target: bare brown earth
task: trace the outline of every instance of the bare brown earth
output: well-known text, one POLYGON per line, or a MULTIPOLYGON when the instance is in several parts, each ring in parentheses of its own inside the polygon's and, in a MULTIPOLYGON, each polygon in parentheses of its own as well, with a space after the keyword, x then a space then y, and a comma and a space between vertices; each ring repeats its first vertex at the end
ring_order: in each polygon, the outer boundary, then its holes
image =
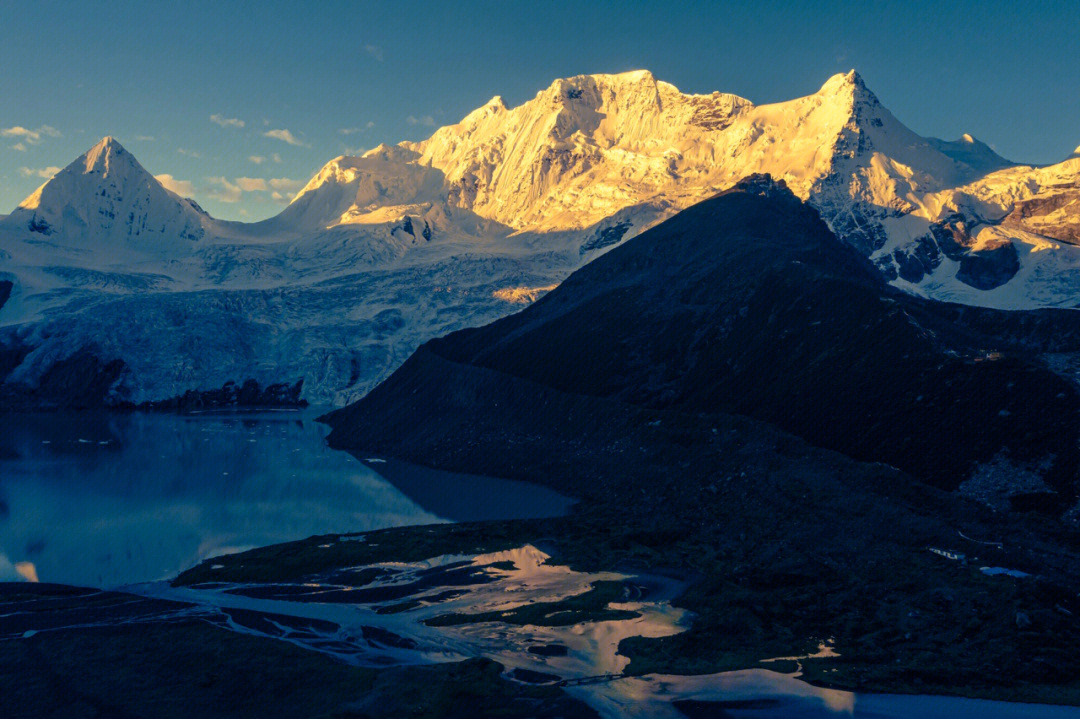
POLYGON ((1074 185, 1056 188, 1046 193, 1017 203, 1015 207, 1002 221, 1002 225, 1029 231, 1071 244, 1080 244, 1080 187, 1074 185))

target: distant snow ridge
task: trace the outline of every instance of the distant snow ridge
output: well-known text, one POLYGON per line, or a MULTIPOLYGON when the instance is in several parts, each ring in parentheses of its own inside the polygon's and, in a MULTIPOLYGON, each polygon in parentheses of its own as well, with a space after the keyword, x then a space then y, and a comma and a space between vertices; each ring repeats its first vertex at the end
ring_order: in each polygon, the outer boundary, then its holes
POLYGON ((968 134, 953 142, 920 137, 894 118, 854 71, 830 78, 816 94, 760 107, 732 94, 687 95, 645 71, 561 78, 518 107, 508 108, 499 96, 421 142, 378 147, 359 157, 338 157, 326 164, 278 216, 254 225, 220 221, 166 189, 112 138, 105 138, 0 220, 0 345, 21 358, 6 380, 32 387, 56 362, 84 350, 126 363, 111 398, 134 401, 159 399, 253 377, 262 383, 304 381, 304 394, 312 402, 341 404, 364 394, 429 337, 493 319, 533 300, 583 263, 643 230, 753 173, 771 174, 816 208, 839 236, 866 254, 893 284, 911 292, 945 300, 1005 308, 1078 305, 1080 279, 1080 155, 1048 167, 1016 166, 968 134))

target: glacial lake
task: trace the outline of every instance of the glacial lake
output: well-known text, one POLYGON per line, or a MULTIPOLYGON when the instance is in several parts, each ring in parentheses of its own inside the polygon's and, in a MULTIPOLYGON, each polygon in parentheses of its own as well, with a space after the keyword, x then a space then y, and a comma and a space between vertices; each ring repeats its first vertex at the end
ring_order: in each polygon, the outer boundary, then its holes
POLYGON ((484 519, 553 516, 566 512, 572 501, 550 490, 527 483, 441 472, 374 457, 361 459, 326 446, 327 427, 315 421, 319 410, 188 414, 144 413, 65 413, 0 415, 0 582, 23 579, 106 588, 169 578, 209 557, 320 534, 366 531, 386 527, 484 519))
MULTIPOLYGON (((644 675, 592 682, 589 677, 616 676, 626 667, 617 645, 627 636, 661 636, 686 630, 689 618, 669 601, 681 590, 681 582, 665 577, 632 576, 641 594, 630 605, 641 617, 547 627, 479 623, 444 627, 429 626, 424 620, 441 613, 498 609, 510 591, 530 602, 550 601, 582 592, 595 581, 632 578, 615 572, 583 573, 554 563, 539 549, 529 546, 469 559, 454 555, 395 565, 391 581, 399 592, 414 579, 421 602, 410 610, 384 614, 371 604, 304 601, 336 588, 307 580, 274 599, 227 584, 175 588, 162 581, 207 558, 252 547, 317 535, 423 523, 556 515, 568 510, 572 501, 537 485, 435 471, 376 457, 357 458, 326 446, 327 429, 312 411, 202 414, 62 414, 0 415, 0 581, 27 579, 95 587, 123 587, 134 594, 193 603, 195 612, 209 620, 235 610, 322 621, 328 636, 311 633, 311 648, 350 663, 373 666, 408 665, 484 655, 512 669, 530 670, 584 682, 566 689, 606 719, 684 717, 673 702, 697 702, 702 715, 752 719, 906 719, 910 717, 953 719, 1077 719, 1080 709, 942 697, 855 694, 809 686, 792 676, 758 669, 697 676, 644 675), (471 563, 469 571, 490 573, 493 581, 444 586, 432 578, 438 571, 458 572, 471 563), (407 646, 369 644, 365 638, 369 627, 411 640, 407 646), (567 646, 566 654, 541 655, 527 650, 536 643, 567 646)), ((88 627, 126 621, 121 615, 79 619, 88 627)))

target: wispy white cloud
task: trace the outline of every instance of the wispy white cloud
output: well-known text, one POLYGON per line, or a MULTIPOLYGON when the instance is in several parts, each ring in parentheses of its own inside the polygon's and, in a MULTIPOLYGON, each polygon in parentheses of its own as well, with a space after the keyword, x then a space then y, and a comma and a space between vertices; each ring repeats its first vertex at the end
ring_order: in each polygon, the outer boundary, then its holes
POLYGON ((154 176, 165 188, 183 197, 192 197, 195 193, 195 189, 193 183, 189 181, 177 179, 170 174, 162 174, 154 176))
POLYGON ((260 165, 268 159, 264 156, 252 155, 248 157, 249 161, 257 165, 260 165))
POLYGON ((300 140, 288 129, 274 129, 263 133, 265 137, 281 140, 291 145, 298 146, 308 146, 300 140))
POLYGON ((201 154, 195 151, 182 148, 177 148, 177 152, 183 155, 195 158, 201 158, 201 154))
POLYGON ((353 147, 345 146, 343 150, 343 154, 350 156, 361 156, 367 151, 367 147, 361 146, 353 147))
POLYGON ((18 562, 12 563, 6 554, 0 553, 0 582, 15 581, 21 580, 35 583, 39 581, 37 574, 35 565, 30 562, 18 562))
POLYGON ((35 565, 31 562, 25 561, 23 562, 16 562, 14 565, 15 570, 18 575, 27 581, 33 583, 38 583, 39 580, 35 565))
POLYGON ((245 192, 252 192, 267 191, 268 187, 267 182, 261 178, 239 177, 236 180, 236 184, 245 192))
POLYGON ((242 128, 246 125, 243 120, 236 118, 227 118, 219 114, 212 114, 210 117, 210 121, 222 127, 229 127, 242 128))
POLYGON ((275 163, 279 164, 283 161, 278 153, 272 153, 270 157, 275 163))
POLYGON ((33 145, 38 144, 46 137, 50 137, 57 138, 62 136, 60 132, 54 128, 48 125, 43 125, 35 129, 31 129, 18 125, 8 128, 0 128, 0 136, 10 138, 16 138, 25 151, 25 144, 29 144, 33 145))
POLYGON ((305 181, 286 178, 274 178, 269 180, 269 186, 275 190, 282 191, 296 191, 300 189, 305 185, 305 181))
POLYGON ((19 173, 26 177, 30 177, 34 176, 48 180, 60 172, 62 168, 54 166, 50 166, 43 168, 39 168, 19 167, 19 173))
POLYGON ((228 179, 223 177, 207 177, 207 181, 216 186, 207 193, 210 198, 226 203, 235 203, 240 201, 244 190, 238 185, 229 181, 228 179))
POLYGON ((23 152, 27 151, 27 148, 25 144, 21 142, 11 145, 11 149, 18 151, 23 152))
POLYGON ((366 125, 339 129, 339 133, 346 136, 362 132, 369 130, 375 126, 375 121, 369 121, 365 124, 366 125))
POLYGON ((379 62, 383 62, 384 58, 384 52, 382 47, 372 44, 366 44, 364 47, 364 51, 370 56, 379 62))
POLYGON ((425 115, 419 118, 410 114, 406 119, 407 124, 416 126, 417 125, 426 126, 430 127, 435 125, 435 119, 430 115, 425 115))
MULTIPOLYGON (((287 178, 274 178, 270 179, 246 177, 237 177, 231 180, 223 176, 205 178, 212 187, 207 194, 208 198, 228 203, 236 203, 242 201, 246 193, 269 193, 274 201, 287 203, 293 198, 298 190, 303 187, 304 181, 287 178)), ((256 197, 266 197, 257 194, 256 197)))

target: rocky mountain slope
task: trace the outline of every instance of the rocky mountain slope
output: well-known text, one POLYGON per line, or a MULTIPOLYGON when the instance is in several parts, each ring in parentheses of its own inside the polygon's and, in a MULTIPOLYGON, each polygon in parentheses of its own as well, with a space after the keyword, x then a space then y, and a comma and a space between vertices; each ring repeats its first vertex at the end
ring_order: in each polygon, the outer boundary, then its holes
POLYGON ((968 135, 953 143, 915 135, 888 112, 854 72, 830 78, 814 95, 761 107, 731 94, 688 95, 642 71, 561 79, 518 107, 509 108, 498 97, 422 142, 379 147, 360 157, 338 157, 324 167, 280 215, 254 225, 219 221, 165 189, 116 141, 108 137, 47 182, 0 223, 0 361, 8 404, 53 404, 63 397, 41 388, 51 369, 65 361, 62 386, 91 377, 107 391, 81 401, 111 404, 157 401, 253 379, 261 385, 301 383, 303 397, 319 404, 341 404, 363 395, 430 336, 494 319, 541 295, 587 261, 751 173, 769 173, 818 210, 835 234, 869 258, 891 283, 909 293, 965 303, 1010 309, 1077 305, 1080 158, 1043 168, 1014 165, 968 135), (94 368, 119 368, 107 377, 94 368))
POLYGON ((405 365, 358 403, 330 415, 332 444, 367 451, 379 451, 478 472, 528 467, 544 449, 574 442, 565 433, 580 424, 608 426, 645 409, 668 412, 707 425, 713 415, 732 413, 754 417, 859 460, 886 463, 947 490, 960 490, 986 501, 1064 511, 1076 503, 1080 398, 1075 384, 1049 370, 1038 357, 1046 352, 1080 353, 1080 316, 1066 310, 1010 313, 933 302, 891 289, 863 257, 835 237, 815 212, 774 180, 758 175, 715 198, 696 205, 585 266, 528 309, 481 328, 460 331, 425 344, 405 365), (1004 486, 995 482, 995 474, 1009 477, 1004 486))

